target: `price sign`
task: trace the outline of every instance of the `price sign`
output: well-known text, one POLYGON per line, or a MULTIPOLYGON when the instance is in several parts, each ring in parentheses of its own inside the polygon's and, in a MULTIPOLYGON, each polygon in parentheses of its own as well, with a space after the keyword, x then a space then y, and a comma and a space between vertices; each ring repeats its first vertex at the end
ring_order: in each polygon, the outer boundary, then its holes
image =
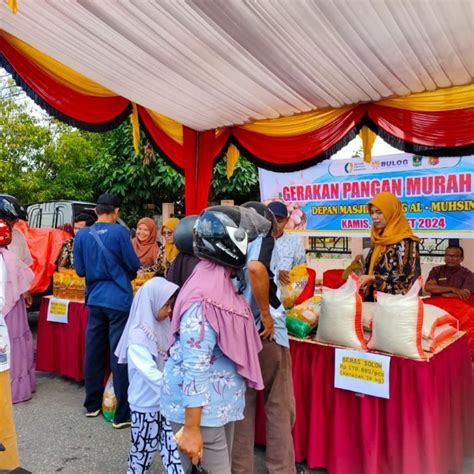
POLYGON ((366 352, 341 349, 336 349, 335 354, 335 387, 384 398, 389 398, 389 379, 390 357, 366 352))
POLYGON ((56 298, 51 298, 49 304, 47 317, 47 321, 68 324, 68 310, 69 300, 56 298))

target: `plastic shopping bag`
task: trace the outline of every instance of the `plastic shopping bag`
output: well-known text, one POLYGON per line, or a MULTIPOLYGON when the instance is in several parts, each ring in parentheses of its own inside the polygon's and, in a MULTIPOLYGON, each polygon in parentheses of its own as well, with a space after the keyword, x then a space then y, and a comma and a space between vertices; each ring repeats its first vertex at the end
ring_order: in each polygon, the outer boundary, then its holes
POLYGON ((114 390, 113 383, 113 377, 111 373, 107 381, 104 391, 103 395, 102 408, 102 412, 105 419, 110 422, 113 422, 115 414, 117 402, 114 390))
POLYGON ((296 305, 303 303, 307 299, 312 297, 314 293, 316 272, 312 269, 307 267, 306 265, 302 264, 303 265, 298 265, 292 268, 289 273, 290 284, 286 285, 281 285, 280 290, 282 303, 285 309, 291 308, 296 305))

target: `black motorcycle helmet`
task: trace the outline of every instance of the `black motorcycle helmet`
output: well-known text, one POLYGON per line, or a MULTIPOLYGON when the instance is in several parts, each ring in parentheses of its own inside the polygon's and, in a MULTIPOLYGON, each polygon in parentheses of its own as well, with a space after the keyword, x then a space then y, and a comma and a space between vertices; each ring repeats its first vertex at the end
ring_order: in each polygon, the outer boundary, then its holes
POLYGON ((198 256, 215 262, 223 266, 239 269, 245 267, 248 241, 248 236, 246 231, 240 226, 241 214, 237 206, 214 206, 204 210, 197 220, 194 229, 194 253, 198 256))
POLYGON ((193 232, 194 226, 198 217, 197 215, 190 215, 180 220, 176 227, 174 231, 174 241, 176 246, 181 253, 193 255, 193 232))
POLYGON ((272 211, 264 204, 260 202, 254 201, 249 201, 241 205, 242 208, 254 210, 256 213, 263 217, 270 222, 271 226, 269 231, 269 235, 276 231, 277 227, 276 219, 272 211))
POLYGON ((19 219, 26 221, 27 221, 27 214, 26 210, 23 205, 21 205, 17 198, 8 194, 0 194, 0 200, 4 199, 11 203, 15 210, 16 216, 14 220, 19 219))
POLYGON ((0 195, 0 219, 3 219, 9 222, 13 222, 20 218, 16 208, 9 198, 12 196, 4 195, 0 195))

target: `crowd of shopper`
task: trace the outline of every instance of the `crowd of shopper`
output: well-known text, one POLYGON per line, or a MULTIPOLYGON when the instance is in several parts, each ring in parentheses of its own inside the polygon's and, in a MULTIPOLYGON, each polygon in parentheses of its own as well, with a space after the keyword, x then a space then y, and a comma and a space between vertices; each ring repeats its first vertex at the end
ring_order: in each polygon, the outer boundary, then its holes
MULTIPOLYGON (((133 240, 127 229, 118 223, 121 201, 115 195, 103 194, 97 199, 96 219, 87 214, 77 216, 70 240, 65 241, 57 261, 58 269, 72 268, 86 280, 85 300, 89 313, 86 337, 85 368, 85 416, 92 419, 101 413, 106 370, 110 367, 117 404, 112 426, 116 429, 132 427, 127 473, 142 473, 148 470, 158 450, 166 473, 188 473, 195 464, 204 472, 252 474, 258 392, 263 391, 266 427, 266 468, 269 473, 297 473, 292 438, 295 413, 289 340, 279 293, 279 286, 287 284, 290 270, 306 261, 302 238, 285 232, 289 212, 283 202, 262 203, 249 202, 240 206, 218 206, 207 208, 198 216, 166 219, 160 229, 162 244, 158 240, 158 227, 154 220, 146 217, 138 221, 133 240), (139 273, 155 274, 133 295, 131 282, 139 273)), ((369 212, 372 219, 371 244, 360 281, 367 300, 373 299, 375 290, 396 294, 405 294, 420 274, 419 243, 403 213, 401 202, 393 194, 384 192, 373 197, 369 204, 369 212)), ((1 308, 8 328, 11 350, 11 390, 13 403, 29 400, 35 389, 32 337, 25 314, 30 297, 28 290, 32 280, 31 259, 26 242, 20 233, 8 247, 0 248, 4 291, 0 295, 1 308)), ((446 251, 446 264, 432 270, 425 289, 432 294, 469 300, 473 291, 472 273, 461 266, 463 251, 461 247, 449 246, 446 251)), ((0 198, 0 216, 11 230, 21 214, 8 199, 0 198)))

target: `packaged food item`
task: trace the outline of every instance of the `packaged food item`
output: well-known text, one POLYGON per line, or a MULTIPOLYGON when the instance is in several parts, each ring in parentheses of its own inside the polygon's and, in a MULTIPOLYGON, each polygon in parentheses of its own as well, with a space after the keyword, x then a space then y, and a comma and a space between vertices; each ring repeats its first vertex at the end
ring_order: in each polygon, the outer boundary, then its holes
POLYGON ((314 327, 318 324, 320 315, 320 295, 316 295, 311 298, 287 311, 287 317, 292 317, 304 321, 314 327))
POLYGON ((54 297, 67 299, 75 301, 84 301, 85 278, 78 276, 73 269, 62 269, 62 270, 53 274, 53 295, 54 297))
POLYGON ((287 311, 286 327, 287 327, 289 333, 296 337, 303 338, 305 337, 315 328, 319 321, 320 311, 320 296, 316 295, 311 298, 287 311))
POLYGON ((115 414, 117 402, 114 390, 113 383, 113 376, 111 372, 107 381, 104 391, 103 395, 102 408, 102 413, 105 419, 110 422, 113 422, 115 414))
POLYGON ((289 309, 296 305, 300 304, 306 300, 312 297, 314 293, 316 274, 314 270, 303 264, 302 265, 298 265, 292 268, 289 273, 290 284, 286 285, 281 285, 280 290, 282 303, 285 309, 289 309))
POLYGON ((133 293, 135 294, 142 285, 152 278, 155 274, 154 272, 139 272, 136 278, 131 282, 132 286, 133 293))
POLYGON ((313 328, 310 325, 303 321, 292 317, 287 317, 286 322, 286 327, 288 331, 292 336, 303 339, 310 333, 313 328))

